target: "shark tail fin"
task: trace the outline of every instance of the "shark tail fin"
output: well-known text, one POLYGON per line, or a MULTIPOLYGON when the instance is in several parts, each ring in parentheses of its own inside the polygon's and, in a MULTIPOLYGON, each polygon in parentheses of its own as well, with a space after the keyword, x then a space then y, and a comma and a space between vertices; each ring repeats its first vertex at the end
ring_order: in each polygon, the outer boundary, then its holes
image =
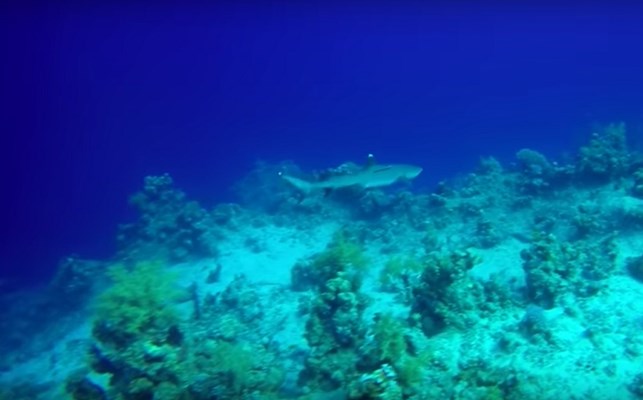
POLYGON ((313 187, 313 186, 310 182, 297 178, 280 173, 279 175, 285 180, 298 189, 306 194, 312 191, 313 187))

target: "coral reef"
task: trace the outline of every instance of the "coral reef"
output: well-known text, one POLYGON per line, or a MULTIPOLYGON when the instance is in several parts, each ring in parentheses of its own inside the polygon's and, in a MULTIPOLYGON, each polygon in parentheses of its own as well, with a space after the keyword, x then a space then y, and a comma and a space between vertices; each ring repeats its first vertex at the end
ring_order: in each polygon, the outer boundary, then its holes
POLYGON ((249 321, 258 322, 258 315, 246 309, 259 306, 241 278, 234 281, 216 301, 203 305, 203 315, 197 320, 181 320, 179 316, 176 302, 180 299, 180 293, 174 286, 174 277, 159 264, 142 263, 129 270, 122 266, 114 266, 109 273, 115 284, 99 297, 93 335, 96 341, 91 352, 91 366, 95 373, 110 375, 109 387, 102 389, 85 376, 71 377, 67 384, 67 391, 77 400, 104 390, 108 395, 131 399, 183 399, 240 398, 253 393, 276 393, 283 378, 273 355, 255 338, 245 340, 242 332, 249 329, 244 325, 249 321))
POLYGON ((552 235, 539 235, 534 241, 533 246, 521 252, 526 279, 527 296, 529 300, 545 308, 551 308, 557 305, 562 305, 563 296, 570 294, 582 297, 592 296, 604 287, 604 280, 613 274, 615 268, 615 256, 613 237, 609 236, 597 243, 578 242, 574 243, 560 242, 552 235))
MULTIPOLYGON (((628 148, 624 124, 612 124, 598 130, 572 161, 561 162, 525 147, 504 167, 495 157, 482 158, 475 171, 439 184, 431 193, 353 188, 303 197, 277 179, 277 171, 300 172, 293 163, 259 164, 237 187, 243 204, 220 204, 208 211, 177 188, 169 175, 150 176, 130 201, 140 212, 140 220, 120 228, 118 252, 108 261, 91 261, 74 255, 63 260, 49 286, 38 297, 2 293, 0 398, 56 400, 64 397, 79 400, 266 400, 289 399, 313 400, 538 399, 634 399, 643 397, 642 359, 643 259, 640 244, 643 239, 643 169, 640 155, 628 148), (39 371, 39 377, 23 371, 39 371)), ((312 174, 318 177, 355 171, 357 165, 348 164, 312 174)))
MULTIPOLYGON (((346 239, 342 233, 338 233, 325 251, 314 256, 308 267, 314 271, 312 275, 316 293, 310 308, 310 314, 306 323, 305 338, 313 350, 306 359, 304 369, 300 377, 301 384, 311 389, 331 390, 343 387, 356 378, 358 357, 356 350, 362 345, 365 329, 362 324, 362 314, 366 304, 366 298, 359 292, 360 282, 359 276, 365 266, 366 261, 359 247, 346 239)), ((293 270, 301 270, 299 263, 293 270)))
POLYGON ((173 309, 172 303, 177 300, 179 293, 175 285, 176 275, 165 271, 162 264, 153 262, 141 262, 130 268, 120 265, 111 266, 107 274, 113 280, 113 285, 101 294, 98 300, 96 308, 96 319, 94 327, 94 334, 101 343, 126 346, 142 336, 151 337, 165 336, 179 321, 178 315, 173 309))
POLYGON ((631 156, 627 145, 625 124, 622 122, 609 124, 593 134, 589 144, 581 148, 579 154, 579 159, 577 165, 577 172, 583 177, 596 180, 605 180, 623 177, 629 171, 631 160, 631 156))
POLYGON ((483 298, 484 292, 481 284, 471 279, 467 272, 478 262, 471 252, 455 251, 447 254, 437 253, 430 253, 424 263, 424 269, 420 280, 413 290, 413 303, 412 308, 413 320, 418 322, 427 336, 432 336, 438 333, 447 326, 455 326, 463 329, 475 323, 479 316, 479 306, 485 303, 483 298))
POLYGON ((129 201, 140 212, 140 219, 136 223, 120 225, 118 239, 120 250, 119 258, 128 258, 134 260, 156 259, 163 257, 172 262, 184 261, 201 257, 211 257, 217 254, 215 243, 216 236, 213 229, 212 216, 195 201, 188 201, 184 193, 174 187, 173 178, 166 174, 159 176, 149 176, 145 178, 143 189, 132 196, 129 201))

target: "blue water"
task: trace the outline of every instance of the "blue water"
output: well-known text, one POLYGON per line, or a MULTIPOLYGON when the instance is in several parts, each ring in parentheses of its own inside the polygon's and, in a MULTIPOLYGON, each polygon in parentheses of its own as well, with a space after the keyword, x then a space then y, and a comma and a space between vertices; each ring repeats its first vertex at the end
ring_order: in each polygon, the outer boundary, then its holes
POLYGON ((61 258, 73 252, 89 258, 107 258, 113 253, 116 225, 135 218, 125 199, 141 187, 143 176, 169 172, 182 189, 207 206, 236 199, 230 189, 259 159, 274 162, 290 159, 306 169, 325 168, 349 160, 360 162, 369 151, 385 161, 419 164, 426 168, 415 188, 428 191, 439 181, 472 169, 481 156, 493 155, 503 161, 525 146, 555 157, 579 147, 595 123, 624 120, 635 145, 643 130, 643 67, 641 9, 636 7, 474 6, 462 3, 451 6, 389 5, 312 7, 287 3, 264 7, 250 2, 238 6, 196 7, 90 6, 78 7, 4 8, 0 15, 2 157, 0 163, 2 182, 0 259, 1 277, 15 288, 46 283, 61 258))

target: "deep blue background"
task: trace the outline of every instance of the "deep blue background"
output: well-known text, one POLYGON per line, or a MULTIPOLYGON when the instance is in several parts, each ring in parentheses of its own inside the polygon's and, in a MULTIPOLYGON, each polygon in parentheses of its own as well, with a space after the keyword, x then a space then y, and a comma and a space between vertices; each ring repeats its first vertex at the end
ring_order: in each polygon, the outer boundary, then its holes
POLYGON ((625 120, 633 137, 640 136, 643 119, 643 9, 635 7, 474 6, 460 2, 453 6, 388 5, 310 7, 286 3, 270 7, 245 2, 243 6, 121 7, 12 8, 2 10, 0 23, 1 119, 1 275, 17 284, 36 284, 49 278, 60 258, 74 251, 85 257, 108 257, 112 251, 117 224, 134 218, 127 205, 127 196, 139 188, 145 175, 171 172, 180 187, 207 205, 230 200, 230 186, 248 171, 256 159, 275 161, 291 159, 307 168, 322 168, 375 153, 382 161, 417 163, 425 167, 420 187, 471 169, 482 154, 508 159, 520 148, 529 147, 554 155, 572 151, 587 138, 592 123, 625 120))

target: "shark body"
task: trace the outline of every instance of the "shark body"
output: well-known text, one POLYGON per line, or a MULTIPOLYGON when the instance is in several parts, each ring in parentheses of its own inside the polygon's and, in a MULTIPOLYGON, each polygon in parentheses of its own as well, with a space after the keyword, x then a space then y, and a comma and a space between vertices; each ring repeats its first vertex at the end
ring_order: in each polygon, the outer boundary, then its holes
POLYGON ((375 163, 373 155, 369 153, 367 165, 360 171, 353 173, 332 176, 324 180, 313 182, 279 173, 281 177, 295 187, 305 193, 307 193, 318 190, 329 191, 336 189, 352 187, 357 187, 365 189, 370 188, 388 186, 403 180, 410 180, 415 178, 422 172, 422 168, 414 165, 400 164, 380 165, 375 163))

